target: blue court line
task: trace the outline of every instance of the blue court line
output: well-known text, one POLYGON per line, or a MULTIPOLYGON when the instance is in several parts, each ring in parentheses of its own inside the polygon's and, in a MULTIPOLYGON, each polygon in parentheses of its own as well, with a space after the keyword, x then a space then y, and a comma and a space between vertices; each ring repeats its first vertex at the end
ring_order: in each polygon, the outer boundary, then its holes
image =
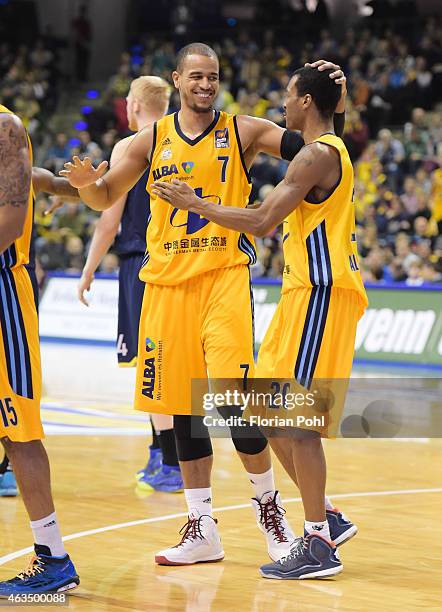
MULTIPOLYGON (((85 429, 89 429, 92 427, 89 425, 82 425, 78 424, 78 425, 56 422, 43 420, 42 422, 43 426, 47 425, 58 426, 56 427, 76 428, 85 429)), ((117 427, 115 431, 118 431, 117 427)), ((101 428, 104 429, 108 429, 106 428, 101 428)))
POLYGON ((65 413, 70 414, 79 414, 98 417, 101 418, 110 418, 120 420, 126 420, 126 419, 143 422, 146 422, 146 419, 141 416, 135 415, 123 415, 118 413, 114 414, 110 412, 100 414, 99 409, 97 411, 79 408, 71 408, 60 406, 52 406, 48 404, 42 403, 40 408, 50 411, 65 413))
POLYGON ((117 342, 108 340, 98 340, 75 338, 70 338, 46 336, 40 336, 40 341, 47 343, 63 344, 74 345, 81 345, 106 347, 110 347, 115 348, 117 342))
MULTIPOLYGON (((77 279, 81 278, 81 273, 68 273, 60 271, 52 271, 47 273, 46 278, 70 278, 77 279)), ((112 280, 118 280, 118 274, 95 273, 95 279, 112 280)))

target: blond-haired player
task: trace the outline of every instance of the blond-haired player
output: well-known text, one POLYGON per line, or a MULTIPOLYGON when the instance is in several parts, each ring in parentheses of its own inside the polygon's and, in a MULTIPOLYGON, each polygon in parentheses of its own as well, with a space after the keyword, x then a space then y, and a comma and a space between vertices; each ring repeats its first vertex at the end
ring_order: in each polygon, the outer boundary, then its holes
MULTIPOLYGON (((78 287, 78 295, 81 302, 88 306, 84 293, 90 289, 97 268, 114 241, 120 263, 117 349, 118 363, 120 367, 134 367, 137 361, 138 331, 144 288, 144 284, 138 276, 146 249, 146 233, 150 210, 150 200, 146 188, 148 174, 146 171, 129 192, 118 199, 111 208, 103 212, 96 226, 87 258, 78 287)), ((137 473, 138 486, 142 489, 146 487, 165 492, 176 492, 183 489, 183 485, 177 457, 175 439, 173 431, 173 417, 166 415, 151 415, 153 441, 149 449, 149 456, 146 466, 137 473)), ((142 76, 132 81, 127 99, 127 115, 129 128, 137 133, 152 125, 164 116, 168 109, 170 94, 170 87, 164 79, 156 76, 142 76)), ((112 168, 124 155, 136 135, 131 135, 121 140, 113 147, 110 163, 112 168)))

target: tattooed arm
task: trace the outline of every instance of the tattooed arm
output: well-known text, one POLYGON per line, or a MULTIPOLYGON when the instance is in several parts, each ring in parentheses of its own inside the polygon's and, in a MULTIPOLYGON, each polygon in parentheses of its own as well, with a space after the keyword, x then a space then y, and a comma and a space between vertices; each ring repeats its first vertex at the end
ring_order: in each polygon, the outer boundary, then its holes
POLYGON ((174 206, 197 213, 222 226, 243 232, 247 232, 257 236, 264 236, 272 229, 281 223, 291 212, 297 208, 307 195, 311 193, 318 197, 322 197, 332 190, 339 178, 340 167, 338 154, 333 148, 317 142, 304 147, 289 165, 286 176, 265 199, 260 207, 255 209, 247 208, 243 209, 226 205, 220 206, 198 197, 188 184, 174 179, 171 183, 163 182, 156 182, 153 189, 154 193, 174 206))
POLYGON ((69 181, 65 178, 58 177, 48 170, 40 167, 33 167, 32 172, 32 183, 35 194, 42 192, 62 197, 68 201, 80 201, 78 190, 70 185, 69 181))
POLYGON ((28 147, 26 132, 19 118, 14 115, 0 112, 0 254, 22 234, 27 212, 32 170, 28 147))

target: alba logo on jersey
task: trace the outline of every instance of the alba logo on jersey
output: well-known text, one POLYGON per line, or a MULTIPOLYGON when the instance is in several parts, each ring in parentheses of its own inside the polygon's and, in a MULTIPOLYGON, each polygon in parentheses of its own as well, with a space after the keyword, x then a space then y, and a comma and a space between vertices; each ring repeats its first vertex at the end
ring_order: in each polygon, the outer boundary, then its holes
MULTIPOLYGON (((159 180, 164 177, 173 176, 171 175, 179 174, 178 168, 176 164, 171 164, 169 165, 165 165, 160 167, 153 170, 153 178, 155 181, 159 180)), ((182 168, 186 174, 190 174, 195 166, 194 162, 190 161, 180 163, 182 168)))
POLYGON ((155 181, 159 180, 164 177, 170 176, 175 174, 179 174, 176 164, 172 164, 170 165, 166 165, 159 168, 154 169, 153 172, 153 178, 155 181))
POLYGON ((155 358, 149 358, 144 360, 144 369, 142 387, 142 394, 147 397, 153 399, 154 390, 155 386, 156 370, 155 363, 155 358))

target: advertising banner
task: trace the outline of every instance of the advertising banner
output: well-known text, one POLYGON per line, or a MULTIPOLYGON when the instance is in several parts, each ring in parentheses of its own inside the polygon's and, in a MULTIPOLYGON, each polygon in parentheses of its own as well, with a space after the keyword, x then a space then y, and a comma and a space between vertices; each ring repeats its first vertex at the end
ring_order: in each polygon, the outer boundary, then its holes
MULTIPOLYGON (((418 288, 399 286, 368 287, 369 307, 359 323, 355 348, 356 360, 373 361, 384 361, 389 363, 442 366, 442 287, 418 288)), ((43 340, 52 340, 109 345, 115 346, 116 341, 118 294, 118 281, 114 278, 98 278, 94 281, 90 294, 86 294, 91 305, 87 309, 77 298, 77 277, 56 276, 50 278, 41 301, 40 312, 40 333, 43 340)), ((255 324, 256 350, 258 350, 275 311, 279 299, 281 286, 277 280, 253 281, 253 289, 255 308, 255 324)))

